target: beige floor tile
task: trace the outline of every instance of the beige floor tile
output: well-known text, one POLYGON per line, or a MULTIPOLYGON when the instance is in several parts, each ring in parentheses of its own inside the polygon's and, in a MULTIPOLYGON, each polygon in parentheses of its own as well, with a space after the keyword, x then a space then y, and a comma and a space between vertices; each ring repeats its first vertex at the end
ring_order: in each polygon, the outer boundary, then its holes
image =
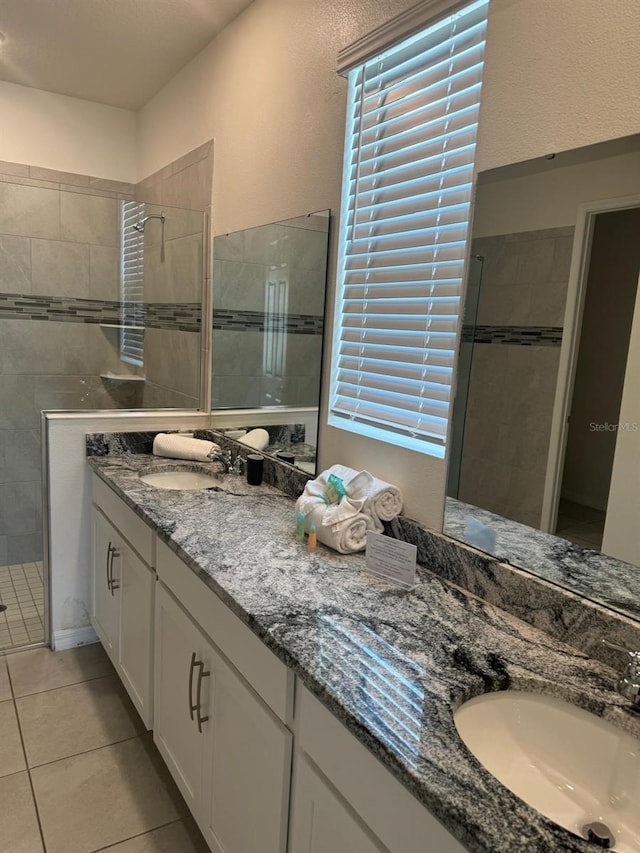
POLYGON ((30 767, 61 759, 143 734, 145 728, 116 675, 26 696, 16 701, 28 760, 30 767))
POLYGON ((104 853, 211 853, 194 823, 190 820, 179 821, 145 834, 108 848, 104 853))
POLYGON ((48 647, 12 654, 7 659, 15 697, 23 696, 82 682, 94 678, 113 674, 114 670, 101 645, 98 643, 59 652, 52 652, 48 647))
POLYGON ((27 772, 23 772, 10 776, 0 778, 0 849, 12 853, 43 853, 43 848, 39 831, 36 813, 27 772))
POLYGON ((8 675, 6 660, 6 656, 0 656, 0 701, 12 698, 11 688, 8 675))
MULTIPOLYGON (((23 749, 13 701, 9 700, 0 703, 0 778, 26 769, 23 749)), ((1 801, 0 808, 4 808, 1 801)), ((0 850, 2 841, 0 837, 0 850)))
POLYGON ((186 808, 150 738, 145 736, 65 759, 33 769, 31 773, 46 846, 48 853, 88 853, 157 828, 182 816, 186 808))

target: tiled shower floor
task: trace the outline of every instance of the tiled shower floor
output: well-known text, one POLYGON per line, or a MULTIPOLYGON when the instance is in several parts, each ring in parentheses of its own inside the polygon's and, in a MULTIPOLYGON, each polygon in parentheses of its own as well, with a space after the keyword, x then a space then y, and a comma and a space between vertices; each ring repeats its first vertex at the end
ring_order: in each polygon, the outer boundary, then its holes
POLYGON ((0 651, 44 642, 44 591, 42 562, 0 566, 0 603, 6 606, 6 610, 0 613, 0 651))

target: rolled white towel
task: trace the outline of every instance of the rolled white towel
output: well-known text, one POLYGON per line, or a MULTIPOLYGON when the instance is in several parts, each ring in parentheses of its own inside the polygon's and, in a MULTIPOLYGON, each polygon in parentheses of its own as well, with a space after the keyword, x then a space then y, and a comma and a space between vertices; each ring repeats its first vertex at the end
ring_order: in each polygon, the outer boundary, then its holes
MULTIPOLYGON (((369 516, 373 523, 373 529, 379 532, 383 530, 383 521, 389 521, 398 516, 402 512, 403 504, 402 494, 396 486, 372 476, 371 482, 366 488, 366 498, 361 508, 361 512, 369 516)), ((335 464, 321 475, 327 478, 330 474, 334 474, 341 479, 346 486, 357 476, 361 473, 346 466, 335 464)))
POLYGON ((319 542, 341 553, 353 553, 364 550, 366 546, 366 535, 368 530, 372 528, 372 523, 368 516, 359 513, 338 523, 326 525, 322 522, 328 508, 327 506, 318 505, 308 514, 306 521, 307 531, 312 520, 316 528, 316 535, 319 542))
POLYGON ((264 429, 258 428, 250 431, 245 435, 238 439, 240 443, 244 444, 258 451, 263 451, 269 444, 269 433, 264 429))
POLYGON ((197 439, 183 435, 159 433, 154 439, 153 450, 154 455, 170 458, 183 459, 198 461, 210 461, 210 454, 222 452, 219 446, 213 442, 197 439))

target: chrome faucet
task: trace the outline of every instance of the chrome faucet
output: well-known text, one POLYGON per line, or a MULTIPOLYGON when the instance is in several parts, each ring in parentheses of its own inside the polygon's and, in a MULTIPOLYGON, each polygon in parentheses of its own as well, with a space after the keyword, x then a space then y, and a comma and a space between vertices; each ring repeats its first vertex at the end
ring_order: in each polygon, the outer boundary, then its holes
POLYGON ((211 462, 217 461, 223 464, 225 473, 229 473, 232 469, 233 465, 231 454, 230 452, 213 452, 209 454, 209 458, 211 462))
POLYGON ((634 708, 640 709, 640 651, 632 651, 623 646, 608 641, 603 638, 602 643, 608 647, 624 653, 628 656, 629 660, 622 674, 617 682, 616 689, 619 694, 631 702, 634 708))
POLYGON ((232 452, 228 451, 227 452, 211 453, 208 458, 212 461, 218 461, 222 463, 224 467, 225 473, 231 473, 235 475, 239 475, 243 474, 245 461, 238 452, 233 460, 232 452))

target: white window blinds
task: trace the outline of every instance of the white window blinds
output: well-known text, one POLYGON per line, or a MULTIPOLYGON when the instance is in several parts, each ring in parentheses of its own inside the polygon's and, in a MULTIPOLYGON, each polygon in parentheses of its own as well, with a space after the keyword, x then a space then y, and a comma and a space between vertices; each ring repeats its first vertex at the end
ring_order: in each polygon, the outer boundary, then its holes
POLYGON ((348 72, 348 104, 338 262, 338 283, 329 424, 437 456, 444 456, 451 401, 456 338, 466 256, 488 0, 464 7, 348 72))
POLYGON ((144 203, 125 200, 122 204, 121 217, 121 309, 120 356, 123 361, 139 366, 143 366, 144 321, 144 232, 136 230, 133 226, 144 218, 144 203))

